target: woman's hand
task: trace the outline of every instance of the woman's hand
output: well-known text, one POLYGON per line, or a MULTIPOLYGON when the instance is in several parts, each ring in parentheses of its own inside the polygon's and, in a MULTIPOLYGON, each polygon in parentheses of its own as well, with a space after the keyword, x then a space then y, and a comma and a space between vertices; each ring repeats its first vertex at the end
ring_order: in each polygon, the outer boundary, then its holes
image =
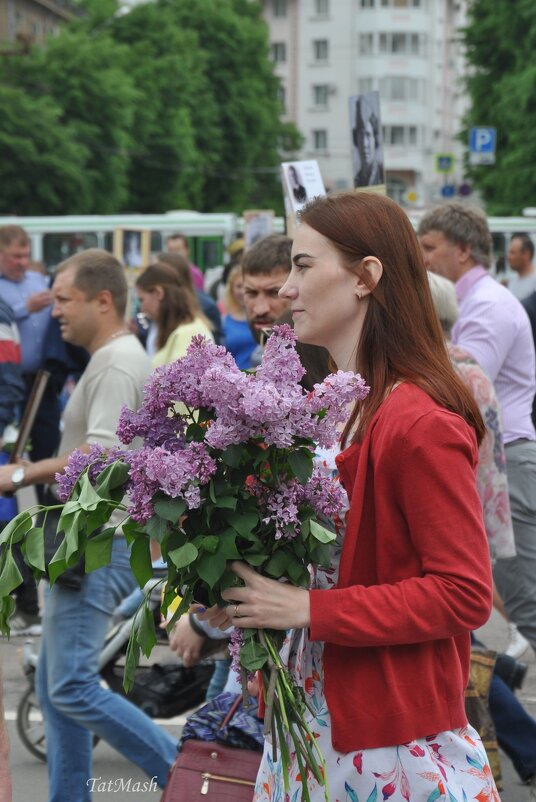
POLYGON ((309 594, 307 590, 265 577, 260 575, 244 562, 233 561, 230 567, 244 582, 244 587, 230 588, 222 592, 222 597, 230 602, 226 608, 212 607, 204 613, 198 613, 199 618, 208 620, 211 625, 225 630, 230 624, 243 628, 261 628, 282 630, 307 627, 310 622, 310 609, 309 594))

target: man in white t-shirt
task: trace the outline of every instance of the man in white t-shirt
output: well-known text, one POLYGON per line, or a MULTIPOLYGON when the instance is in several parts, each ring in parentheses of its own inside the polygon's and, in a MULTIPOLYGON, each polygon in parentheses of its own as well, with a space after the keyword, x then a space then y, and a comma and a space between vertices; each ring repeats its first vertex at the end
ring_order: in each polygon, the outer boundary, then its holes
MULTIPOLYGON (((49 785, 49 802, 80 802, 89 798, 92 776, 91 764, 93 732, 145 771, 154 783, 163 786, 176 754, 175 740, 130 702, 100 685, 98 660, 113 611, 118 603, 137 586, 129 564, 129 551, 123 534, 114 537, 111 564, 85 575, 78 590, 55 583, 47 595, 43 623, 43 635, 36 677, 36 688, 45 723, 49 785)), ((64 471, 70 453, 77 448, 87 451, 95 443, 107 446, 119 445, 116 429, 122 405, 135 409, 141 405, 144 383, 150 371, 150 362, 139 342, 129 331, 124 320, 127 297, 127 286, 122 265, 106 251, 93 249, 78 254, 59 266, 53 288, 54 300, 53 316, 59 320, 63 340, 86 348, 91 358, 66 407, 59 457, 0 468, 0 494, 25 485, 54 482, 55 473, 64 471)))

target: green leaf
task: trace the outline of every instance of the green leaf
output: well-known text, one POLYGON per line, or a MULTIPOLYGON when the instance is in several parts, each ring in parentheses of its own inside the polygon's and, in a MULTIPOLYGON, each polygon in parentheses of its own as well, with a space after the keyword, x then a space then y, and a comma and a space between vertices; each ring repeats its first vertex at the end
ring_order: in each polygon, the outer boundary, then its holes
POLYGON ((247 640, 240 650, 240 664, 250 672, 254 672, 261 669, 268 661, 269 654, 267 649, 261 644, 252 638, 247 640))
POLYGON ((126 655, 124 675, 123 682, 123 686, 127 695, 134 685, 135 676, 139 661, 140 653, 140 646, 137 640, 135 632, 131 631, 128 643, 126 655))
POLYGON ((107 497, 111 490, 122 488, 128 479, 129 471, 129 466, 121 460, 118 460, 105 468, 99 475, 96 482, 96 486, 101 496, 107 497))
POLYGON ((247 510, 245 511, 234 512, 225 513, 225 519, 243 538, 248 538, 259 522, 259 513, 253 510, 247 510))
POLYGON ((112 555, 112 551, 115 532, 115 528, 109 528, 94 536, 88 538, 85 553, 85 568, 87 574, 111 563, 112 555))
POLYGON ((80 492, 78 497, 78 501, 81 507, 85 511, 92 511, 96 509, 98 505, 104 501, 94 488, 89 479, 89 475, 85 472, 80 479, 80 492))
POLYGON ((291 451, 288 455, 288 463, 294 475, 303 486, 310 479, 313 468, 313 455, 310 451, 302 450, 296 451, 291 451))
POLYGON ((312 536, 317 540, 322 543, 326 544, 331 543, 336 540, 336 533, 331 531, 327 529, 316 521, 312 520, 310 522, 310 531, 312 536))
POLYGON ((4 544, 11 540, 12 543, 17 543, 21 541, 26 533, 29 531, 33 524, 31 515, 26 510, 25 512, 20 513, 8 523, 6 525, 0 533, 0 545, 4 544))
POLYGON ((0 633, 5 636, 9 637, 10 632, 9 621, 16 608, 16 603, 15 598, 8 594, 6 597, 0 599, 0 633))
POLYGON ((214 554, 218 549, 220 542, 220 537, 213 535, 202 536, 200 544, 203 550, 209 553, 214 554))
POLYGON ((159 500, 155 503, 155 511, 159 517, 171 522, 177 524, 187 507, 186 502, 182 499, 177 498, 173 499, 159 500))
POLYGON ((152 578, 153 572, 150 550, 149 539, 145 536, 136 538, 133 543, 131 548, 130 561, 131 567, 135 577, 138 582, 139 586, 143 588, 148 581, 152 578))
POLYGON ((154 616, 153 612, 150 608, 146 598, 139 614, 137 634, 137 639, 145 656, 149 657, 157 641, 154 616))
POLYGON ((200 578, 205 581, 209 588, 213 588, 224 573, 226 566, 226 560, 224 555, 219 552, 213 555, 204 553, 200 556, 196 564, 196 569, 200 578))
POLYGON ((182 546, 168 553, 169 558, 178 569, 184 568, 189 565, 197 559, 199 553, 197 547, 192 543, 187 543, 182 546))
POLYGON ((222 461, 227 465, 234 468, 239 467, 241 462, 242 454, 242 446, 238 445, 229 445, 225 450, 222 455, 222 461))
POLYGON ((27 532, 24 545, 24 549, 26 561, 29 565, 44 573, 45 571, 44 548, 44 533, 42 528, 34 527, 27 532))
POLYGON ((279 578, 285 575, 287 571, 287 566, 292 557, 285 549, 278 549, 270 558, 264 567, 264 572, 275 578, 279 578))
POLYGON ((144 526, 144 531, 153 539, 160 543, 167 532, 167 521, 156 514, 148 520, 144 526))
POLYGON ((267 554, 256 554, 258 553, 247 554, 247 553, 242 555, 243 559, 249 564, 254 567, 260 566, 265 562, 267 558, 267 554))
POLYGON ((222 496, 216 498, 215 506, 219 508, 230 509, 235 510, 237 503, 237 498, 228 496, 222 496))
POLYGON ((2 563, 2 567, 0 573, 0 597, 6 597, 22 583, 23 579, 11 550, 8 549, 3 556, 2 563))
POLYGON ((129 517, 121 526, 122 531, 126 541, 129 546, 136 538, 145 535, 144 531, 138 523, 129 517))
POLYGON ((209 497, 213 504, 216 504, 216 496, 215 492, 214 483, 212 479, 209 484, 209 497))

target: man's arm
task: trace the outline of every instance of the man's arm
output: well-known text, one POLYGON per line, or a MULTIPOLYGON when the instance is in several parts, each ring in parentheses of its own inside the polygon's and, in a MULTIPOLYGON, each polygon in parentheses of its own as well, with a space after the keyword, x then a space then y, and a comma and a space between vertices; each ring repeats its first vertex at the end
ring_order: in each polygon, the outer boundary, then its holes
POLYGON ((455 325, 453 331, 453 342, 471 354, 486 373, 493 383, 496 379, 511 347, 512 339, 516 336, 517 330, 514 324, 497 315, 495 304, 483 303, 471 308, 470 316, 460 318, 455 325))
MULTIPOLYGON (((67 464, 70 454, 65 454, 57 457, 41 460, 33 463, 24 461, 25 469, 25 477, 22 486, 26 486, 38 484, 47 484, 55 481, 55 474, 63 472, 67 464)), ((12 492, 16 489, 11 480, 11 476, 18 465, 6 465, 0 467, 0 494, 12 492)), ((87 443, 84 443, 79 446, 80 451, 88 452, 91 446, 87 443)))

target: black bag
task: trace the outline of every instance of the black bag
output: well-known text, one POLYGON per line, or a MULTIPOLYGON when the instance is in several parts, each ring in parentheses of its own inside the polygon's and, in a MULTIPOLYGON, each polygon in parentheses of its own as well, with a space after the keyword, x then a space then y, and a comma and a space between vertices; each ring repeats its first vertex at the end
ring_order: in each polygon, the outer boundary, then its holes
MULTIPOLYGON (((46 520, 44 526, 44 551, 45 569, 48 575, 48 567, 61 542, 61 537, 57 533, 57 528, 62 511, 62 509, 51 509, 46 514, 46 520)), ((64 588, 77 591, 81 589, 85 574, 85 561, 83 556, 77 564, 69 568, 56 579, 56 584, 64 588)), ((44 505, 58 505, 58 500, 49 490, 45 492, 44 505)), ((38 525, 41 526, 44 518, 44 512, 39 517, 39 521, 38 525)))

